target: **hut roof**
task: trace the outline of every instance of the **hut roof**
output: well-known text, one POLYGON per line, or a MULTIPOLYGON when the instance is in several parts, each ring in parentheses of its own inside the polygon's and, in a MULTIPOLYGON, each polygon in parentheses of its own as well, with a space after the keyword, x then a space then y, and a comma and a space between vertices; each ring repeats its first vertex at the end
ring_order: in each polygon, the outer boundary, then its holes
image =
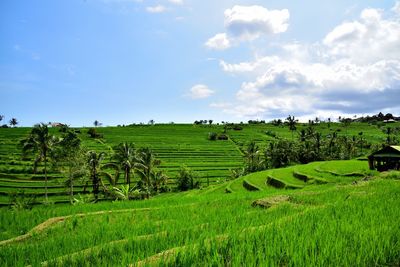
POLYGON ((378 151, 371 154, 370 157, 391 157, 400 158, 400 146, 388 146, 378 151))

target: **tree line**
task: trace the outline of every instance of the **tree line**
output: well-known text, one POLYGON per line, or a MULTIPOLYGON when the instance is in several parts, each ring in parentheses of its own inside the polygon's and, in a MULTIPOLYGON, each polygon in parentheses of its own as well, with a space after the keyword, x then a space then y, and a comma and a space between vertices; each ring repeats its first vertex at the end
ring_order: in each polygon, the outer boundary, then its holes
MULTIPOLYGON (((78 183, 84 185, 84 193, 91 185, 94 203, 98 201, 100 194, 109 199, 119 199, 126 200, 140 198, 146 198, 164 192, 170 191, 167 174, 159 168, 161 163, 152 150, 148 147, 136 148, 134 143, 123 142, 112 148, 109 161, 106 160, 106 153, 85 149, 76 131, 66 126, 60 128, 61 136, 56 136, 50 133, 47 124, 42 123, 34 126, 28 136, 20 142, 23 158, 27 160, 33 159, 33 172, 36 173, 39 165, 42 164, 45 184, 45 202, 48 202, 48 173, 49 167, 60 171, 65 178, 63 183, 68 187, 71 202, 75 201, 74 194, 74 185, 78 183), (124 176, 124 181, 120 182, 120 174, 124 176)), ((177 185, 175 189, 183 191, 199 187, 200 184, 195 173, 183 165, 177 176, 177 185)))
POLYGON ((251 141, 244 150, 244 160, 243 167, 232 171, 232 177, 238 177, 253 172, 269 169, 285 167, 290 165, 310 163, 314 161, 337 160, 345 160, 363 156, 367 150, 377 151, 386 145, 395 145, 400 143, 398 136, 400 129, 388 127, 382 130, 386 135, 385 141, 380 144, 372 144, 365 139, 363 131, 353 136, 347 136, 347 129, 352 121, 345 118, 341 118, 341 122, 346 131, 346 135, 340 135, 340 129, 325 135, 317 130, 318 121, 309 120, 308 127, 299 131, 297 129, 298 120, 293 116, 288 116, 284 123, 291 132, 291 139, 280 138, 271 131, 267 131, 266 134, 274 137, 274 141, 264 144, 258 144, 254 141, 251 141))

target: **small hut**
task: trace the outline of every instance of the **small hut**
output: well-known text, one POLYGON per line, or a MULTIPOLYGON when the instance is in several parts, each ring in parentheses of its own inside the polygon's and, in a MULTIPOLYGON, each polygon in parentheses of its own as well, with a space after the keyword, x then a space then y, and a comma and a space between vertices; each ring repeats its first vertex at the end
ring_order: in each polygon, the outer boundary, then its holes
POLYGON ((375 169, 379 171, 396 170, 400 170, 400 146, 386 146, 386 147, 376 152, 375 152, 368 157, 369 165, 370 169, 373 170, 375 169))

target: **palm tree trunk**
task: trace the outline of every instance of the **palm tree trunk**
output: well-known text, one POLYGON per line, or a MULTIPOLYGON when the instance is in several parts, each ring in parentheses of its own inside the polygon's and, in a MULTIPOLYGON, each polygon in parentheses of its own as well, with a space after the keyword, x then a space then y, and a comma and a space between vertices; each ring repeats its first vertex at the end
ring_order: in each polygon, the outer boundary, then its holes
POLYGON ((48 157, 44 156, 44 162, 45 166, 44 164, 45 180, 45 199, 47 203, 48 201, 48 186, 47 171, 47 158, 48 157))
POLYGON ((128 166, 125 171, 126 171, 126 181, 129 186, 130 186, 130 170, 128 166))

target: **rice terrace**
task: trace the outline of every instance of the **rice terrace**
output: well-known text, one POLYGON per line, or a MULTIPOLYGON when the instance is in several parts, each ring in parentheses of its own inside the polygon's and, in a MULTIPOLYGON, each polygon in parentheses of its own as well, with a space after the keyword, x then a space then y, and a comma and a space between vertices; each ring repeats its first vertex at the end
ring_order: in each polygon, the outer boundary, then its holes
POLYGON ((323 1, 307 0, 302 2, 229 0, 225 1, 152 0, 72 0, 23 2, 19 0, 5 0, 0 3, 0 95, 3 101, 0 110, 0 266, 400 266, 400 49, 400 1, 323 1))

